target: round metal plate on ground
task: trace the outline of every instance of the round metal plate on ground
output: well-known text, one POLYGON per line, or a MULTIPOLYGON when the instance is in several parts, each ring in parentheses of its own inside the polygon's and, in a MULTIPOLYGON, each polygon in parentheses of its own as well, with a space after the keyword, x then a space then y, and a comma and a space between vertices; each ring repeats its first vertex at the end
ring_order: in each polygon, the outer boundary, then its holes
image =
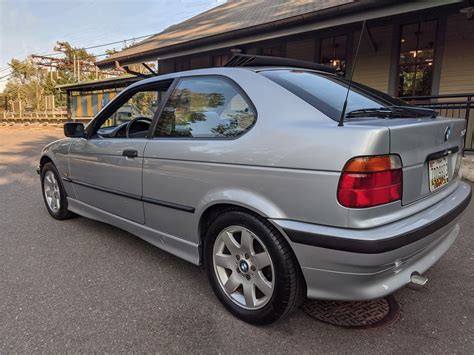
POLYGON ((337 326, 349 328, 372 328, 393 323, 399 318, 400 312, 400 307, 392 295, 384 298, 369 301, 357 302, 328 301, 318 300, 307 300, 301 308, 304 312, 314 319, 337 326))

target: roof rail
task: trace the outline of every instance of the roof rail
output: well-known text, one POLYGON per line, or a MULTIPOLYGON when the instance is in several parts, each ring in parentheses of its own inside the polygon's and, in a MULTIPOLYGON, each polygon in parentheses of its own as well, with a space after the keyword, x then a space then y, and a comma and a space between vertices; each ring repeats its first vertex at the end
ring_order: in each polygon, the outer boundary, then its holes
POLYGON ((330 67, 324 65, 306 61, 286 58, 280 57, 266 56, 254 55, 240 54, 236 54, 224 64, 224 67, 243 67, 250 66, 254 67, 263 66, 280 66, 301 68, 317 70, 337 74, 336 70, 330 67))

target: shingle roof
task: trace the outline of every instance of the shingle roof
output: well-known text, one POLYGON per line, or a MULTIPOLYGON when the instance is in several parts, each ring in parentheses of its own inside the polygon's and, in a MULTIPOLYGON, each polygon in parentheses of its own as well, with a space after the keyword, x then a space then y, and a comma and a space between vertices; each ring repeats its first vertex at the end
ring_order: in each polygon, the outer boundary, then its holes
POLYGON ((133 46, 115 54, 97 63, 100 66, 123 58, 127 58, 167 47, 221 34, 235 31, 310 13, 316 12, 338 6, 357 2, 353 0, 231 0, 222 5, 218 6, 178 24, 169 27, 163 31, 133 46))

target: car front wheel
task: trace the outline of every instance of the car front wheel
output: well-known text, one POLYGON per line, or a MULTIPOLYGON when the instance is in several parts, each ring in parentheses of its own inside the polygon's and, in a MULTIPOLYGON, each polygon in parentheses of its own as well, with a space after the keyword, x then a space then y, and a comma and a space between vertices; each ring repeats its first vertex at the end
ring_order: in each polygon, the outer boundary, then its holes
POLYGON ((68 219, 75 215, 67 209, 67 195, 61 180, 60 179, 59 174, 55 166, 50 161, 43 166, 41 173, 41 178, 43 198, 48 211, 53 218, 60 220, 68 219))
POLYGON ((300 304, 304 297, 304 282, 295 257, 290 247, 282 235, 267 221, 261 217, 238 210, 231 210, 217 217, 208 230, 204 246, 206 266, 209 280, 218 298, 232 314, 245 321, 254 324, 268 324, 288 314, 300 304))

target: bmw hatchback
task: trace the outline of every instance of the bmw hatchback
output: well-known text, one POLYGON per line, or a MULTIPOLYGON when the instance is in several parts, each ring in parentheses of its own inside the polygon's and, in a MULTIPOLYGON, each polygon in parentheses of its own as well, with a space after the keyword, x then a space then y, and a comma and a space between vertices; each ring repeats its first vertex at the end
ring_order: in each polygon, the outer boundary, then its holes
POLYGON ((427 270, 447 251, 459 234, 459 218, 471 198, 471 187, 458 178, 466 120, 438 117, 434 111, 417 108, 360 84, 346 80, 321 66, 286 60, 283 66, 257 57, 241 56, 227 66, 162 75, 135 83, 124 90, 85 127, 79 123, 66 123, 64 130, 67 138, 51 143, 43 149, 38 169, 46 207, 53 218, 66 219, 76 214, 117 226, 176 256, 206 268, 210 284, 218 298, 227 309, 242 320, 255 324, 267 324, 290 313, 306 298, 336 300, 367 300, 393 293, 427 270))

